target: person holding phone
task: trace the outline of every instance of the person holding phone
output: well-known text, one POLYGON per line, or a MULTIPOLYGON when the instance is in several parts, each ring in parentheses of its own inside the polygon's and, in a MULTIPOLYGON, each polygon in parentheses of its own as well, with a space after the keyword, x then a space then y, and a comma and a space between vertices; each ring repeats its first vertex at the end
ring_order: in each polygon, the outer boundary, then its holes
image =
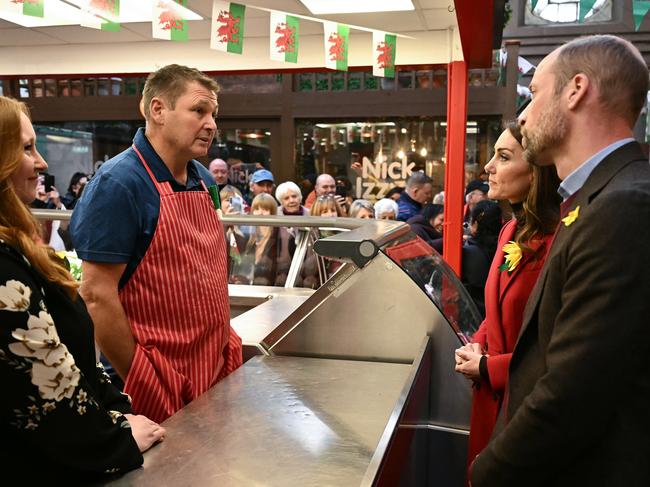
MULTIPOLYGON (((76 172, 72 175, 66 194, 61 199, 67 209, 74 209, 78 200, 80 197, 84 188, 88 181, 88 175, 82 172, 76 172)), ((52 176, 52 184, 54 184, 54 179, 52 176)))

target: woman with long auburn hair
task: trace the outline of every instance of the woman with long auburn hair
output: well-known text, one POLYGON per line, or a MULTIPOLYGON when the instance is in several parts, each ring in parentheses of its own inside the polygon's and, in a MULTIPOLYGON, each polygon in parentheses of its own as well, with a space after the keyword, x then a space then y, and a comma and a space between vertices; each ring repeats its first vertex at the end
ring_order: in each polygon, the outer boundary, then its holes
POLYGON ((486 318, 468 344, 455 351, 455 369, 473 381, 473 398, 468 457, 468 466, 488 443, 497 419, 506 388, 509 362, 522 325, 524 308, 544 262, 559 220, 559 208, 560 198, 557 192, 559 181, 554 166, 539 167, 529 164, 523 157, 522 139, 519 125, 509 122, 495 144, 495 154, 485 167, 489 184, 488 198, 508 201, 515 217, 502 228, 485 287, 485 302, 486 318))
POLYGON ((0 95, 0 382, 3 388, 0 410, 3 433, 0 437, 0 449, 3 453, 2 462, 31 483, 41 478, 74 484, 106 478, 110 474, 131 470, 143 464, 141 453, 163 437, 164 429, 144 416, 132 416, 129 398, 116 389, 96 361, 92 322, 81 299, 77 294, 77 284, 63 264, 39 238, 39 227, 27 206, 34 199, 39 172, 48 167, 36 148, 36 138, 25 104, 0 95))

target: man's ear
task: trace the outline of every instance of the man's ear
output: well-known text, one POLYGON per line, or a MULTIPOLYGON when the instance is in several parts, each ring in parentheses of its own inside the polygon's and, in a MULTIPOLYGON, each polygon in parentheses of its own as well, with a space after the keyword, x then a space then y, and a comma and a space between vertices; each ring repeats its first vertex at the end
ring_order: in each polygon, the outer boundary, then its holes
POLYGON ((583 73, 578 73, 570 80, 565 89, 565 99, 567 103, 567 108, 570 110, 575 110, 583 103, 592 87, 589 78, 583 73))
POLYGON ((162 125, 164 124, 166 107, 164 102, 161 98, 157 97, 152 97, 149 108, 150 119, 157 124, 162 125))

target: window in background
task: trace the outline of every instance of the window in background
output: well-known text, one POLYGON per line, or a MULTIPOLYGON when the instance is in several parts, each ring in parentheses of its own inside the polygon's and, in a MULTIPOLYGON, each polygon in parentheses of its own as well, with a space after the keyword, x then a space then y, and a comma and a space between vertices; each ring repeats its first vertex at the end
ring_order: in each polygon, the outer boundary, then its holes
POLYGON ((229 178, 232 183, 245 193, 248 191, 248 183, 253 172, 260 168, 266 168, 272 171, 270 148, 271 132, 268 128, 248 129, 232 129, 219 129, 214 141, 208 152, 208 161, 218 157, 228 163, 229 169, 229 178))
MULTIPOLYGON (((350 183, 352 194, 354 198, 379 199, 392 186, 403 186, 412 171, 422 170, 434 179, 434 192, 442 191, 444 184, 445 150, 446 142, 446 124, 445 120, 397 119, 325 122, 304 121, 297 123, 296 170, 297 181, 324 173, 347 179, 350 183), (362 166, 360 174, 351 168, 352 162, 359 162, 362 166)), ((500 120, 495 117, 484 117, 467 121, 466 165, 475 169, 477 177, 491 155, 491 149, 500 132, 500 120)))
MULTIPOLYGON (((531 0, 527 0, 525 12, 525 25, 567 24, 580 22, 579 16, 580 4, 580 0, 538 0, 534 10, 532 8, 531 0)), ((583 21, 585 23, 606 22, 612 20, 612 0, 596 0, 593 6, 587 13, 583 21)))

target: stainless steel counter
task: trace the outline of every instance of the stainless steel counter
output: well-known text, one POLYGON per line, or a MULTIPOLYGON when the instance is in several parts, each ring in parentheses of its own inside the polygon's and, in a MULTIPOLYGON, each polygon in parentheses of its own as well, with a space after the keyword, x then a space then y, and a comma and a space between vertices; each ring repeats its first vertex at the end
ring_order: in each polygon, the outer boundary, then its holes
POLYGON ((110 484, 118 486, 302 486, 359 486, 400 395, 412 371, 412 365, 401 364, 273 356, 253 358, 240 369, 165 422, 168 439, 145 454, 144 468, 132 472, 110 484))

